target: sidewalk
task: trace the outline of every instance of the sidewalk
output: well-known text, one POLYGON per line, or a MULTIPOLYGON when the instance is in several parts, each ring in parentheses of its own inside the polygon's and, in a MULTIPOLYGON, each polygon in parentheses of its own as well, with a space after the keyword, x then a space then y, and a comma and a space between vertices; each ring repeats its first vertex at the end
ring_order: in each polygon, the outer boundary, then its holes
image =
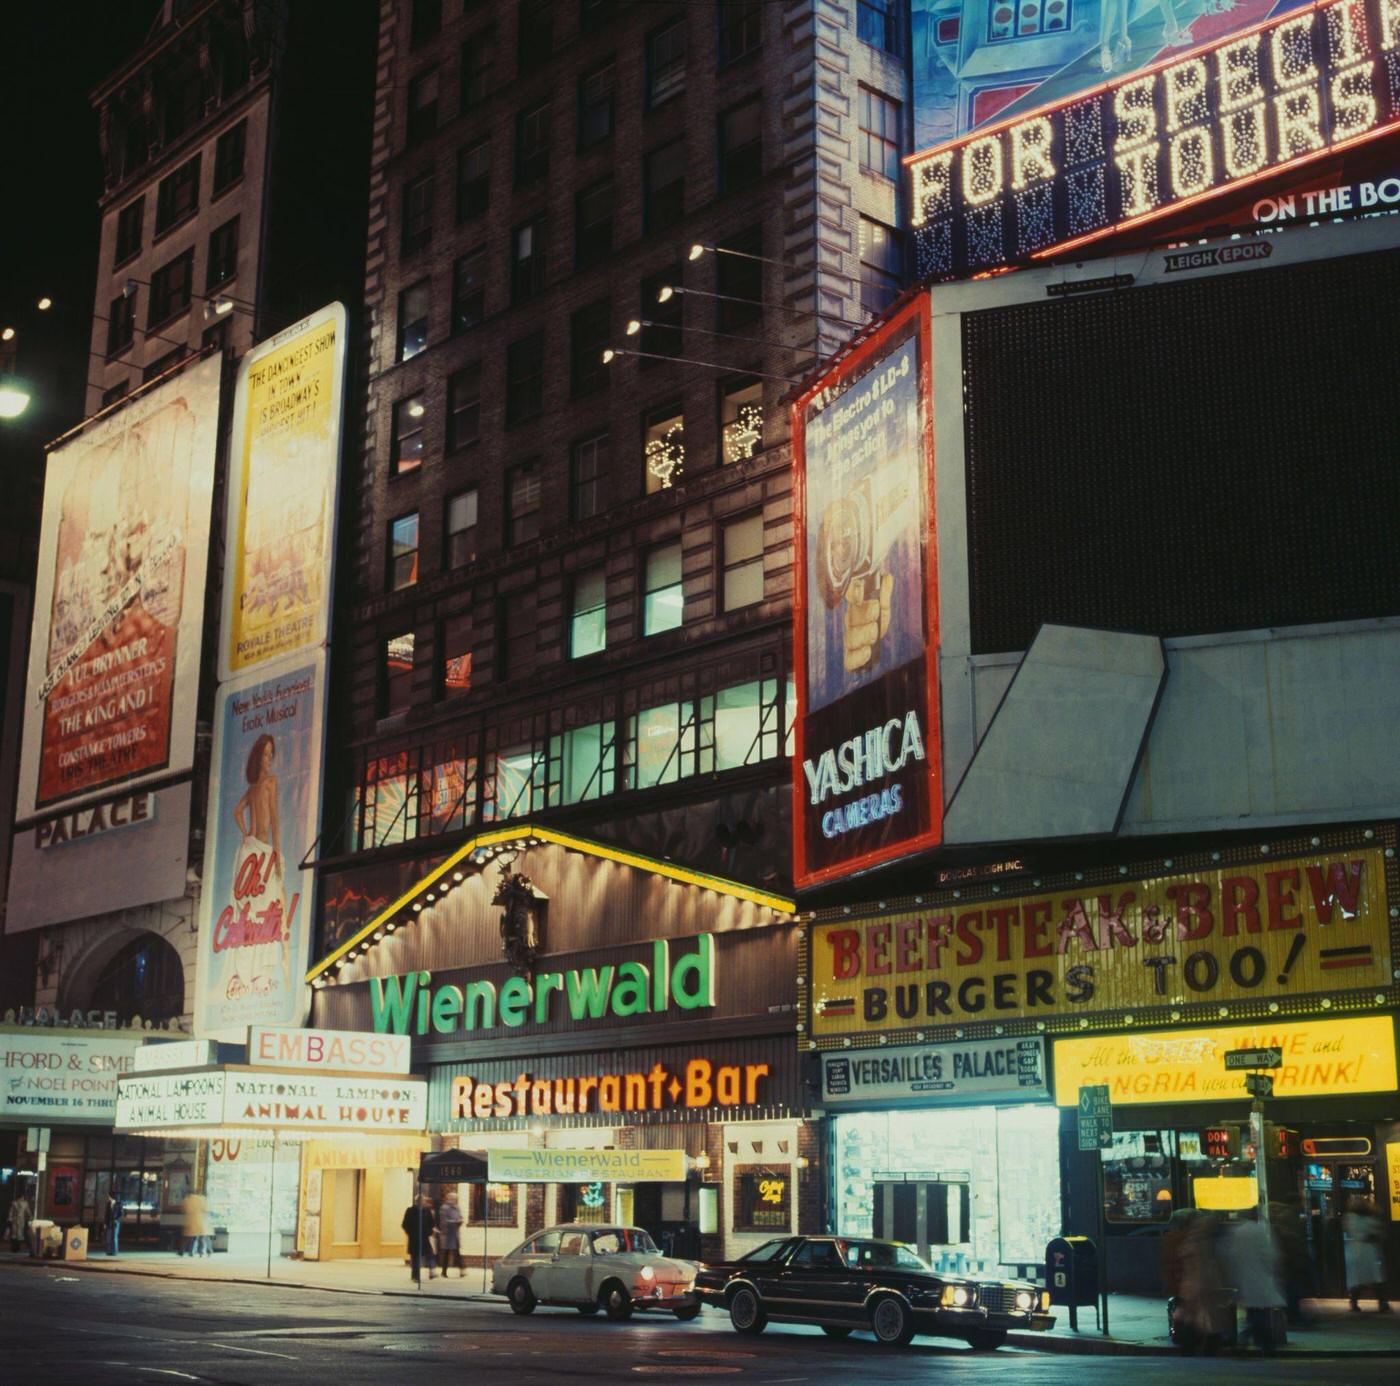
MULTIPOLYGON (((0 1264, 30 1265, 58 1275, 85 1273, 146 1275, 167 1278, 284 1286, 359 1294, 424 1297, 449 1300, 503 1303, 484 1291, 481 1268, 468 1268, 465 1278, 423 1280, 421 1288, 413 1286, 406 1263, 398 1259, 307 1262, 286 1258, 273 1258, 269 1283, 266 1260, 217 1254, 211 1258, 191 1259, 170 1253, 135 1251, 110 1259, 100 1251, 84 1262, 36 1261, 26 1255, 0 1254, 0 1264)), ((1110 1298, 1110 1338, 1099 1333, 1093 1308, 1079 1310, 1080 1332, 1069 1329, 1067 1309, 1055 1307, 1056 1328, 1046 1333, 1012 1332, 1007 1346, 1057 1353, 1093 1355, 1181 1355, 1168 1341, 1165 1302, 1155 1297, 1115 1295, 1110 1298)), ((1345 1300, 1304 1301, 1310 1327, 1289 1330, 1289 1342, 1279 1356, 1295 1358, 1325 1358, 1355 1356, 1400 1358, 1400 1313, 1381 1315, 1371 1302, 1361 1314, 1351 1313, 1345 1300)), ((719 1327, 723 1316, 709 1310, 699 1322, 719 1327)))

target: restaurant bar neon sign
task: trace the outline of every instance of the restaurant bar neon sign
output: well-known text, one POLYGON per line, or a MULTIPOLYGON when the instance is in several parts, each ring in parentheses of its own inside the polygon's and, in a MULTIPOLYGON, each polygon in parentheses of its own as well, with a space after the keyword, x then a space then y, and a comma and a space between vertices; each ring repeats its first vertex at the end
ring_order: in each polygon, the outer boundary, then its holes
POLYGON ((1302 8, 1049 106, 1002 121, 909 158, 920 278, 933 280, 992 270, 1097 240, 1384 135, 1400 126, 1400 0, 1331 0, 1302 8))

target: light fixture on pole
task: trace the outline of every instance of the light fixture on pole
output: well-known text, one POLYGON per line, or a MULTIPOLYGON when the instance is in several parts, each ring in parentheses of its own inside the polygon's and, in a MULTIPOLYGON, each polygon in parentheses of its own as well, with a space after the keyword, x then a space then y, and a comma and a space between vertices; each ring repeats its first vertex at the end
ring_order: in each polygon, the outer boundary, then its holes
POLYGON ((838 314, 796 308, 763 300, 750 299, 714 293, 670 284, 659 287, 657 301, 661 304, 669 302, 674 295, 688 295, 747 306, 772 309, 800 317, 826 320, 857 329, 864 328, 867 324, 846 319, 838 314))
MULTIPOLYGON (((685 364, 732 374, 736 373, 735 367, 731 364, 707 362, 696 359, 620 348, 607 347, 602 354, 602 363, 608 365, 617 357, 633 357, 685 364)), ((802 378, 755 370, 744 370, 742 374, 781 381, 790 384, 802 384, 802 378)))
MULTIPOLYGON (((820 359, 820 353, 810 349, 793 346, 762 336, 749 336, 738 333, 731 333, 695 326, 687 326, 684 330, 724 339, 769 346, 782 350, 790 351, 798 355, 820 359)), ((626 335, 635 336, 644 328, 672 331, 677 330, 674 324, 662 323, 646 319, 630 319, 626 326, 626 335)))
POLYGON ((711 244, 695 242, 689 247, 688 258, 692 263, 698 260, 706 253, 725 255, 757 262, 774 265, 781 268, 789 268, 786 262, 753 253, 711 244))

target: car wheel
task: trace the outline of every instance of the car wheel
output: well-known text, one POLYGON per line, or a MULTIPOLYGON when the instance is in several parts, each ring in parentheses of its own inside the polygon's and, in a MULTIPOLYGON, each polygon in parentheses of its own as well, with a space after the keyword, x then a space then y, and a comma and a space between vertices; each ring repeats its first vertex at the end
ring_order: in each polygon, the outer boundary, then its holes
POLYGON ((968 1333, 967 1338, 968 1343, 974 1350, 983 1351, 993 1351, 1002 1346, 1007 1336, 1006 1330, 981 1330, 968 1333))
POLYGON ((822 1330, 824 1334, 831 1338, 842 1339, 849 1337, 853 1330, 851 1327, 828 1325, 822 1325, 822 1330))
POLYGON ((620 1282, 614 1280, 605 1284, 600 1293, 599 1306, 610 1320, 618 1322, 625 1321, 631 1318, 633 1311, 630 1296, 620 1282))
POLYGON ((730 1296, 729 1305, 731 1324, 736 1331, 746 1334, 757 1334, 762 1332, 767 1323, 767 1317, 757 1293, 747 1286, 741 1286, 730 1296))
POLYGON ((537 1300, 528 1282, 518 1277, 510 1283, 507 1293, 510 1306, 513 1312, 519 1315, 529 1315, 536 1309, 537 1300))
POLYGON ((903 1301, 887 1294, 875 1302, 870 1311, 871 1328, 878 1342, 885 1346, 896 1347, 908 1346, 914 1335, 914 1323, 911 1311, 903 1301))
POLYGON ((695 1319, 701 1311, 701 1304, 693 1304, 674 1309, 673 1314, 678 1321, 687 1322, 695 1319))
POLYGON ((583 1316, 587 1317, 596 1315, 600 1309, 600 1305, 595 1302, 590 1304, 580 1305, 576 1306, 578 1313, 583 1316))

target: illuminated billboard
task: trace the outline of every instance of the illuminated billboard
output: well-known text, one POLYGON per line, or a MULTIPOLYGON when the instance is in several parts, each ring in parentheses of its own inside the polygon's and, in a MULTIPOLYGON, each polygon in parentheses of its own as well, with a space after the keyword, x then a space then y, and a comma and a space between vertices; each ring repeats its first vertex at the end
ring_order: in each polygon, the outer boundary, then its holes
POLYGON ((794 763, 794 877, 799 887, 839 877, 939 841, 942 821, 941 752, 936 644, 937 599, 932 517, 927 296, 919 296, 856 348, 794 405, 793 439, 797 492, 797 599, 794 605, 794 640, 798 701, 794 763))
POLYGON ((189 770, 192 766, 216 446, 221 362, 215 356, 192 366, 83 432, 48 456, 22 744, 17 816, 21 819, 189 770))
POLYGON ((199 938, 196 1029, 200 1036, 239 1042, 250 1025, 300 1025, 305 1018, 307 992, 302 983, 311 937, 314 872, 301 864, 308 859, 319 830, 325 691, 325 655, 318 652, 249 680, 221 687, 217 702, 199 938))
POLYGON ((234 404, 234 433, 230 454, 227 559, 220 680, 326 643, 333 570, 344 369, 347 348, 345 308, 335 302, 253 349, 241 362, 234 404))
POLYGON ((1146 67, 1118 54, 1135 50, 1110 43, 1094 83, 1060 75, 1026 86, 1023 97, 998 107, 997 118, 919 152, 909 160, 918 275, 927 279, 982 272, 1085 244, 1325 159, 1392 132, 1400 125, 1400 4, 1395 0, 1331 0, 1288 10, 1246 27, 1238 10, 1191 30, 1178 24, 1174 38, 1146 67))

